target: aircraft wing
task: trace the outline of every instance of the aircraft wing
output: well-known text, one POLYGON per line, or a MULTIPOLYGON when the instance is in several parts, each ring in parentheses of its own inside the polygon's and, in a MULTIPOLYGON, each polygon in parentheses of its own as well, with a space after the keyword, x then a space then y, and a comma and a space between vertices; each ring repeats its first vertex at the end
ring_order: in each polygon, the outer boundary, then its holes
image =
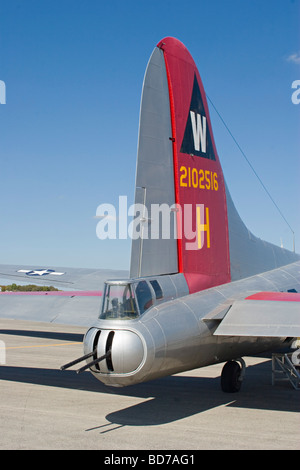
POLYGON ((276 292, 260 292, 250 296, 243 300, 236 300, 233 304, 223 311, 223 315, 215 317, 220 323, 213 335, 221 336, 284 337, 300 337, 300 294, 296 293, 276 292))
POLYGON ((1 279, 11 280, 13 283, 24 282, 31 284, 52 285, 58 288, 71 290, 75 289, 84 290, 102 290, 104 281, 108 279, 128 278, 128 271, 122 270, 98 269, 72 268, 53 267, 45 266, 39 267, 35 266, 5 265, 0 265, 0 286, 1 284, 1 279))
POLYGON ((87 327, 95 321, 99 313, 104 280, 118 278, 128 278, 128 271, 99 269, 66 268, 11 265, 0 265, 0 286, 2 278, 16 284, 21 283, 54 286, 61 290, 50 292, 0 292, 0 318, 6 318, 77 325, 87 327))

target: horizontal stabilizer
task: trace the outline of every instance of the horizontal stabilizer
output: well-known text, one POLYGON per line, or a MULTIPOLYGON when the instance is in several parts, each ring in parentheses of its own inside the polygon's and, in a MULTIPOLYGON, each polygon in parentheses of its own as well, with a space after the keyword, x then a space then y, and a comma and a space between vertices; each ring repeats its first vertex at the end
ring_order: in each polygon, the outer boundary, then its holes
POLYGON ((232 336, 273 337, 300 337, 300 304, 296 301, 285 302, 273 300, 243 300, 234 302, 232 306, 214 333, 214 335, 221 336, 232 336))

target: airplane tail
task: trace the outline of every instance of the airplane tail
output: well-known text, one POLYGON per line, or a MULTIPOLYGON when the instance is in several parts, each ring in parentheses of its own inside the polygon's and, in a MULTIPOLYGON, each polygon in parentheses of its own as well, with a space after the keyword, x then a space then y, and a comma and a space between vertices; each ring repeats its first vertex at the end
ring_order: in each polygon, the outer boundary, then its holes
POLYGON ((299 259, 297 255, 256 238, 247 229, 238 215, 226 186, 213 135, 206 97, 200 76, 192 57, 184 45, 176 39, 168 37, 159 42, 153 52, 148 64, 144 80, 141 103, 135 197, 136 213, 139 213, 139 236, 133 237, 132 246, 130 276, 137 277, 183 273, 191 293, 275 268, 299 259))

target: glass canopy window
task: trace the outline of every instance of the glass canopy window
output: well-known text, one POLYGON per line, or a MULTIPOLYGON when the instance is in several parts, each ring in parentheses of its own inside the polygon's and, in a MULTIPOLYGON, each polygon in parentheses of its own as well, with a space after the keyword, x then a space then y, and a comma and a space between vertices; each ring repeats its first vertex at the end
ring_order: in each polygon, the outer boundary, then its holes
POLYGON ((102 309, 99 319, 123 319, 125 320, 135 318, 138 316, 138 311, 136 306, 136 302, 134 297, 134 293, 132 288, 132 284, 128 283, 124 284, 108 284, 108 282, 105 286, 104 296, 103 300, 102 309))
POLYGON ((153 305, 154 299, 163 299, 163 294, 160 286, 157 281, 150 281, 153 291, 147 281, 143 280, 137 282, 109 281, 105 283, 102 307, 99 319, 122 319, 126 320, 136 318, 141 315, 153 305))

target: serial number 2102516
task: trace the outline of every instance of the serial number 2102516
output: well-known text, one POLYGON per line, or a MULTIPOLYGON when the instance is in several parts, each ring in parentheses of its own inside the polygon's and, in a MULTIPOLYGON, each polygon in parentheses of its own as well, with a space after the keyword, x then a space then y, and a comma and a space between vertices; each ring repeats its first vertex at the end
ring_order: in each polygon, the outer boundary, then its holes
POLYGON ((209 170, 204 170, 202 169, 198 170, 194 168, 182 166, 180 168, 180 186, 183 187, 204 189, 218 191, 218 178, 217 173, 209 170))

